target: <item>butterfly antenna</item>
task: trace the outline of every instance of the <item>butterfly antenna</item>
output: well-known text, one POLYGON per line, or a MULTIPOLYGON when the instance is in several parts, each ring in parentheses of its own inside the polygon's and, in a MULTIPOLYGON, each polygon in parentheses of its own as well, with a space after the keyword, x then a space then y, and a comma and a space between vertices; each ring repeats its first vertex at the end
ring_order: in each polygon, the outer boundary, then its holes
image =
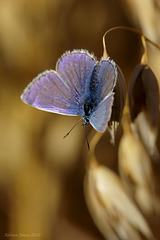
POLYGON ((84 125, 85 133, 86 140, 88 149, 89 152, 90 150, 90 146, 88 140, 86 129, 86 125, 84 125))
POLYGON ((70 130, 63 138, 66 138, 74 128, 82 119, 78 120, 78 121, 70 130))

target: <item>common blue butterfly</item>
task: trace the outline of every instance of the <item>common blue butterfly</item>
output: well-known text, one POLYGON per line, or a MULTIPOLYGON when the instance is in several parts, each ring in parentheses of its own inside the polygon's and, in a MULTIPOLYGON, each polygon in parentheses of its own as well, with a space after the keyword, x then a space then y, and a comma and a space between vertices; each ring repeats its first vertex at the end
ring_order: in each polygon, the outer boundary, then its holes
POLYGON ((84 125, 91 124, 96 131, 104 132, 111 117, 112 107, 114 99, 114 93, 113 91, 117 81, 118 72, 116 63, 108 57, 102 57, 99 62, 94 55, 85 50, 74 50, 64 53, 58 61, 56 65, 56 70, 47 70, 38 75, 26 88, 21 96, 22 101, 34 107, 45 111, 72 116, 80 115, 84 125))

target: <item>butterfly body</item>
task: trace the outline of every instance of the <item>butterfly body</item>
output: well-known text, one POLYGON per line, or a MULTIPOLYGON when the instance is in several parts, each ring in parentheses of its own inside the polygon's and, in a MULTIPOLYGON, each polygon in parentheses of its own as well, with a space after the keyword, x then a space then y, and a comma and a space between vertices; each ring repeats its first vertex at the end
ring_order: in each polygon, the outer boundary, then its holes
POLYGON ((100 83, 98 77, 98 73, 100 66, 99 64, 96 64, 93 70, 89 84, 86 97, 83 104, 82 105, 83 110, 81 115, 82 115, 83 124, 85 125, 89 124, 89 120, 92 113, 96 108, 100 100, 99 98, 100 94, 100 83))
POLYGON ((83 121, 83 125, 90 123, 97 131, 104 132, 111 115, 112 108, 114 97, 114 92, 113 92, 117 79, 117 68, 115 62, 109 58, 97 61, 95 57, 86 50, 75 50, 71 52, 67 52, 58 60, 55 71, 53 70, 46 71, 38 75, 27 87, 20 98, 26 103, 36 108, 46 111, 66 115, 73 116, 80 115, 83 121))

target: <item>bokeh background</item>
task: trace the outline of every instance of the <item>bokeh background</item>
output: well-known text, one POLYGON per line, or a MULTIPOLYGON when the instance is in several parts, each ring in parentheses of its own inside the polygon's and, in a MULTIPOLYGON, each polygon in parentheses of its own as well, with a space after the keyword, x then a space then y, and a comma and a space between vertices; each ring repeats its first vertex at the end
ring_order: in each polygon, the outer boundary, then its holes
MULTIPOLYGON (((99 60, 103 53, 102 42, 102 36, 109 28, 122 25, 134 27, 142 30, 146 36, 160 45, 160 0, 154 0, 52 0, 0 0, 0 238, 15 239, 48 239, 61 240, 71 239, 98 240, 104 239, 95 226, 88 212, 83 194, 83 179, 85 174, 86 148, 85 136, 83 127, 79 124, 65 140, 63 137, 80 117, 66 117, 37 110, 21 102, 20 95, 29 82, 38 74, 47 69, 54 69, 58 59, 66 50, 81 49, 86 49, 90 52, 94 52, 99 60)), ((121 68, 125 76, 127 83, 135 66, 139 61, 142 50, 139 38, 134 34, 120 31, 109 34, 106 41, 109 54, 121 68)), ((117 152, 119 140, 122 134, 121 126, 117 132, 116 145, 112 146, 109 141, 109 135, 107 131, 97 147, 97 154, 98 160, 117 172, 117 152)), ((148 45, 148 62, 158 79, 160 79, 160 51, 148 45)), ((160 151, 160 140, 157 144, 160 151)), ((88 126, 88 134, 92 128, 88 126)), ((160 169, 158 164, 155 169, 160 169)))

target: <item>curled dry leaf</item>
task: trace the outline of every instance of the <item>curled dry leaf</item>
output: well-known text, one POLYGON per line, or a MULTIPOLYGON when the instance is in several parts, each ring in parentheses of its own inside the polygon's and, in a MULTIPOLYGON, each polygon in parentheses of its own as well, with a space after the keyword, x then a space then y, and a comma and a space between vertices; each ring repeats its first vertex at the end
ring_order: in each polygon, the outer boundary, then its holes
POLYGON ((143 142, 147 148, 151 156, 155 156, 156 157, 158 156, 156 146, 157 134, 159 126, 159 88, 158 83, 156 77, 153 72, 149 67, 148 65, 143 64, 139 64, 135 69, 132 75, 131 81, 130 82, 128 98, 129 96, 129 105, 131 117, 131 121, 135 121, 136 126, 139 133, 143 142), (139 114, 143 112, 143 114, 139 115, 139 114), (144 127, 145 124, 145 129, 144 127))
POLYGON ((123 110, 125 104, 126 94, 126 84, 124 76, 119 66, 118 69, 118 76, 116 85, 114 89, 114 94, 115 92, 114 99, 114 100, 112 108, 112 112, 110 121, 113 121, 120 122, 122 116, 123 110))
POLYGON ((150 123, 153 127, 157 129, 159 126, 159 88, 157 80, 152 70, 147 65, 139 64, 135 69, 132 75, 129 88, 129 105, 131 116, 131 120, 134 121, 135 119, 141 111, 146 111, 150 123))
POLYGON ((142 240, 140 233, 148 239, 152 239, 153 237, 151 231, 144 218, 127 194, 123 185, 121 181, 117 175, 109 169, 104 166, 97 165, 91 167, 88 171, 84 181, 85 193, 86 201, 91 214, 95 223, 105 238, 107 240, 117 240, 121 239, 125 240, 142 240))
POLYGON ((117 66, 118 68, 118 76, 116 85, 114 89, 114 94, 115 92, 114 99, 114 100, 112 108, 112 112, 110 120, 108 124, 108 130, 111 136, 111 143, 114 143, 115 141, 115 133, 120 121, 121 121, 122 116, 125 103, 126 97, 126 84, 124 76, 119 66, 117 66))

